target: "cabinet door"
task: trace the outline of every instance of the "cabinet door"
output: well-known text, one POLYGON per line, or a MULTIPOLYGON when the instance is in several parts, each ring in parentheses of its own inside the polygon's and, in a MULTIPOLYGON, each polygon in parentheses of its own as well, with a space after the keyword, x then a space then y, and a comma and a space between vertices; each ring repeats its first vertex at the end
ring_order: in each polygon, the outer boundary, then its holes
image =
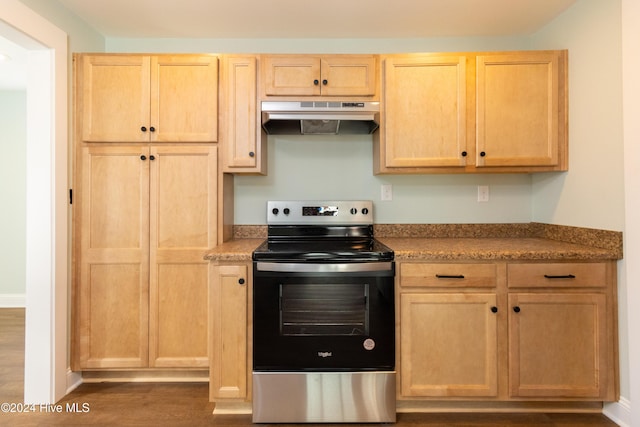
POLYGON ((497 327, 496 298, 495 294, 414 294, 406 293, 401 295, 401 339, 400 348, 401 392, 403 396, 447 397, 478 396, 497 396, 497 327))
POLYGON ((514 54, 477 56, 477 142, 476 165, 480 167, 501 166, 559 166, 559 119, 561 115, 559 94, 560 88, 560 61, 558 52, 548 52, 526 52, 514 54))
POLYGON ((144 147, 82 147, 80 197, 76 201, 80 206, 80 230, 79 323, 80 368, 134 368, 148 366, 148 246, 149 242, 148 203, 149 173, 148 148, 144 147))
POLYGON ((210 400, 215 401, 221 399, 243 399, 247 397, 247 384, 249 372, 247 366, 247 351, 248 335, 247 330, 249 322, 247 305, 248 287, 251 282, 250 271, 250 266, 243 264, 221 266, 212 265, 212 278, 210 296, 210 301, 212 315, 211 322, 211 339, 210 400))
POLYGON ((520 293, 509 295, 509 378, 510 396, 515 397, 551 397, 604 398, 603 393, 609 381, 607 374, 611 360, 607 360, 607 329, 606 298, 604 294, 532 294, 520 293))
POLYGON ((265 95, 273 95, 290 96, 300 95, 305 96, 320 95, 321 91, 320 78, 320 58, 311 56, 297 55, 283 55, 281 56, 265 56, 263 62, 263 82, 265 95))
POLYGON ((82 140, 89 142, 143 142, 149 140, 149 119, 150 115, 149 94, 149 81, 150 61, 149 57, 134 55, 97 55, 95 56, 82 56, 81 102, 82 106, 82 140))
POLYGON ((151 147, 150 221, 150 366, 155 367, 208 367, 208 262, 203 260, 203 252, 216 245, 217 203, 217 148, 209 146, 173 146, 151 147))
POLYGON ((427 167, 463 167, 466 163, 466 58, 462 56, 411 56, 385 59, 384 92, 384 113, 382 130, 384 167, 394 168, 427 167))
POLYGON ((171 55, 151 57, 151 112, 150 125, 153 129, 151 140, 161 142, 217 142, 218 70, 218 57, 206 55, 171 55))
POLYGON ((320 82, 322 95, 333 96, 372 96, 376 94, 376 86, 377 82, 376 75, 376 58, 372 55, 352 55, 348 56, 323 56, 321 59, 321 77, 320 82))
POLYGON ((224 146, 225 146, 223 167, 225 172, 266 173, 266 151, 263 145, 267 138, 261 138, 261 127, 258 122, 257 101, 257 68, 255 56, 239 57, 232 57, 225 57, 221 74, 222 90, 221 97, 224 107, 222 114, 221 127, 224 133, 224 146))

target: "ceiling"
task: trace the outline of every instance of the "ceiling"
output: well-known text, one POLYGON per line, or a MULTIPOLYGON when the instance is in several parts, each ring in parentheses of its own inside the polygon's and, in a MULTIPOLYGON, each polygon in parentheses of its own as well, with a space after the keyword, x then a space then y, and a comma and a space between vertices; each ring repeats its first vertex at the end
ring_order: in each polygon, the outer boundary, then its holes
POLYGON ((533 33, 572 5, 577 0, 259 0, 117 0, 99 1, 77 0, 57 0, 107 37, 138 38, 386 38, 409 38, 463 36, 490 36, 521 35, 533 33))
MULTIPOLYGON (((536 32, 579 0, 259 0, 59 0, 57 1, 107 38, 248 38, 252 39, 275 38, 293 39, 310 38, 417 38, 527 35, 536 32)), ((25 87, 25 75, 26 51, 0 36, 0 52, 10 55, 13 60, 0 62, 0 89, 25 87)))

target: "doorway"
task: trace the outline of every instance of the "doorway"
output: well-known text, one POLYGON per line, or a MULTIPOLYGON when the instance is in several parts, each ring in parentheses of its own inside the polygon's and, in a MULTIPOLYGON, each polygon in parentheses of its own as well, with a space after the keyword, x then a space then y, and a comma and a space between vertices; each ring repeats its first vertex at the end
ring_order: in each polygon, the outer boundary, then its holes
POLYGON ((68 254, 67 195, 68 185, 67 158, 68 152, 67 73, 67 35, 59 29, 17 0, 5 0, 0 11, 0 36, 28 50, 27 71, 26 226, 26 294, 24 403, 54 403, 67 393, 67 342, 68 254))

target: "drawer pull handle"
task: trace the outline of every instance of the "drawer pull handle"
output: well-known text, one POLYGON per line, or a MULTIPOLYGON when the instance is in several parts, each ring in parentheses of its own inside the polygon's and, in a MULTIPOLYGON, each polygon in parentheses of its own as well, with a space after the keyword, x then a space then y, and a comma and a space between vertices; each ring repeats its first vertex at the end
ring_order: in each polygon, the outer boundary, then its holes
POLYGON ((446 275, 436 274, 436 277, 440 279, 463 279, 466 277, 463 275, 446 275))
POLYGON ((576 276, 572 274, 564 275, 549 275, 545 274, 544 277, 548 279, 574 279, 576 276))

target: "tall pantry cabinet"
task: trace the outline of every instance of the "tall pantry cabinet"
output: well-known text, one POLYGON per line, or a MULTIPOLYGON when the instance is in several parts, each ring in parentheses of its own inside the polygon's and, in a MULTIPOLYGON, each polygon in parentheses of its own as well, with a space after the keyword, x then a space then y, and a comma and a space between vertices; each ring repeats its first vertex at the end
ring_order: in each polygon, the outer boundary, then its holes
POLYGON ((76 150, 73 199, 74 215, 73 370, 139 368, 207 368, 208 282, 208 264, 201 255, 217 243, 217 104, 218 58, 210 55, 143 55, 77 54, 74 58, 76 85, 75 90, 76 150))

